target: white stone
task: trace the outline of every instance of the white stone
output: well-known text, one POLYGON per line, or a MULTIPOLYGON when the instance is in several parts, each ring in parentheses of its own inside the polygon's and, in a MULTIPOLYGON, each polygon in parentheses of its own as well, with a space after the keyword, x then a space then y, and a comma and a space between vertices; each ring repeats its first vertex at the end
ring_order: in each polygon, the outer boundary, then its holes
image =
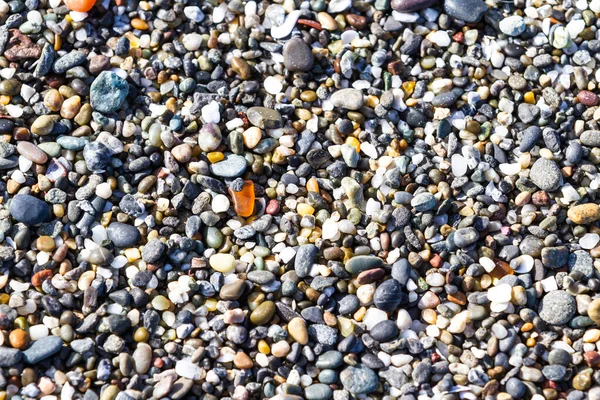
POLYGON ((504 175, 511 176, 517 175, 521 170, 521 165, 518 163, 511 164, 503 163, 505 164, 500 164, 499 167, 500 170, 504 175))
POLYGON ((487 295, 489 300, 493 302, 500 302, 498 303, 508 302, 511 300, 511 296, 512 290, 510 284, 501 284, 494 287, 489 288, 487 295))
POLYGON ((208 104, 202 107, 201 111, 202 115, 202 119, 207 123, 219 123, 221 118, 220 116, 219 103, 213 100, 208 104))
POLYGON ((460 177, 463 176, 467 173, 468 167, 466 159, 461 155, 459 154, 454 154, 451 159, 452 168, 452 172, 456 177, 460 177))
POLYGON ((29 328, 29 334, 32 341, 35 341, 45 337, 49 335, 49 331, 48 327, 42 324, 37 324, 39 325, 34 325, 29 328))
POLYGON ((479 260, 479 264, 481 264, 488 273, 492 272, 494 269, 496 265, 495 265, 494 261, 487 257, 481 257, 479 260))
POLYGON ((217 213, 224 212, 225 212, 229 209, 230 205, 230 201, 227 196, 220 194, 218 194, 214 197, 213 197, 211 205, 213 212, 217 213))
POLYGON ((440 47, 447 47, 451 44, 451 40, 447 32, 445 31, 436 31, 427 35, 427 39, 434 43, 435 44, 440 47))
POLYGON ((189 19, 195 22, 202 22, 205 17, 205 15, 198 6, 189 6, 184 8, 184 15, 189 19))
POLYGON ((599 235, 595 233, 588 233, 584 235, 584 236, 580 238, 579 243, 583 249, 584 249, 588 250, 593 248, 597 245, 600 240, 600 235, 599 235))
MULTIPOLYGON (((279 26, 271 28, 271 36, 275 39, 281 39, 287 36, 291 33, 300 17, 301 13, 299 10, 294 10, 287 16, 283 24, 279 26)), ((226 7, 228 3, 222 3, 226 7)))
POLYGON ((380 322, 388 319, 387 313, 383 311, 376 308, 370 307, 366 312, 362 322, 366 325, 367 330, 371 330, 376 324, 380 322))
POLYGON ((279 79, 273 76, 268 76, 264 81, 264 86, 266 91, 271 94, 275 95, 282 92, 283 86, 283 85, 279 79))
POLYGON ((534 265, 534 258, 529 255, 522 255, 510 261, 510 265, 514 272, 521 274, 530 272, 534 265))

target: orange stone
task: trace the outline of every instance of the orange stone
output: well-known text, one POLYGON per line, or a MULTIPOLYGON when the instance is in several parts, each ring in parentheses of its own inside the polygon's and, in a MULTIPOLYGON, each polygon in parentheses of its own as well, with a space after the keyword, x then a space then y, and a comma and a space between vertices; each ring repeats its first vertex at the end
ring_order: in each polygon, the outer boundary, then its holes
POLYGON ((501 279, 503 277, 507 275, 514 275, 514 271, 510 266, 509 264, 501 260, 497 259, 495 259, 495 265, 496 265, 494 269, 490 274, 493 278, 501 279))
POLYGON ((95 0, 65 0, 65 3, 69 9, 73 11, 84 12, 91 10, 95 3, 95 0))
POLYGON ((254 185, 252 181, 246 180, 243 185, 242 190, 238 192, 236 192, 229 188, 229 194, 231 195, 234 207, 234 209, 239 216, 245 217, 249 217, 253 213, 254 209, 255 193, 254 195, 254 185))
POLYGON ((12 347, 23 350, 27 348, 30 342, 30 338, 29 334, 25 331, 21 329, 14 329, 9 335, 9 341, 12 347))
POLYGON ((42 270, 33 275, 31 279, 31 282, 33 286, 37 287, 41 286, 43 282, 47 279, 51 278, 53 274, 51 270, 42 270))

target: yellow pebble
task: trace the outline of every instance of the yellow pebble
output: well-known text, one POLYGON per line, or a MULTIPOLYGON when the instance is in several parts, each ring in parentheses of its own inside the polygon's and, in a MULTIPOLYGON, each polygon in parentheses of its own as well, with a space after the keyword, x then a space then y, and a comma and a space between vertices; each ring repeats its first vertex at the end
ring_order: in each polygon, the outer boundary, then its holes
POLYGON ((4 95, 0 95, 0 104, 2 105, 6 105, 10 103, 12 97, 4 95))
POLYGON ((524 94, 524 99, 525 103, 534 104, 535 104, 535 96, 533 92, 530 91, 524 94))
POLYGON ((211 298, 210 298, 205 301, 204 306, 206 306, 209 312, 213 312, 216 310, 217 306, 217 302, 215 299, 211 298))
POLYGON ((213 164, 220 161, 224 159, 224 154, 221 152, 211 152, 207 154, 207 157, 210 163, 213 164))
POLYGON ((266 341, 262 340, 261 339, 258 343, 258 350, 263 354, 269 354, 270 352, 270 348, 266 341))
POLYGON ((125 250, 125 255, 130 263, 137 260, 141 258, 141 256, 140 252, 138 248, 130 248, 125 250))
POLYGON ((308 215, 312 215, 314 213, 315 209, 311 206, 309 204, 303 203, 299 203, 297 206, 297 212, 302 216, 308 215))

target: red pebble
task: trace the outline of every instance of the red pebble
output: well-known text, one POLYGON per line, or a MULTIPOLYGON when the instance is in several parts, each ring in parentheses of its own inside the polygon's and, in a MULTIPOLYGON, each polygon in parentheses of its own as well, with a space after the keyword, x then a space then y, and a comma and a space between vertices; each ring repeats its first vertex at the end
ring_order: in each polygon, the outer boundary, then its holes
POLYGON ((298 19, 297 23, 311 27, 320 31, 322 30, 322 28, 321 24, 316 21, 305 19, 298 19))
POLYGON ((266 213, 268 214, 273 215, 276 215, 280 208, 279 202, 277 200, 273 199, 272 200, 271 199, 267 205, 266 209, 266 213))
POLYGON ((154 367, 158 368, 162 368, 164 365, 164 363, 162 359, 160 358, 156 358, 153 363, 154 367))
POLYGON ((453 39, 455 42, 462 43, 464 40, 464 34, 461 32, 457 32, 454 36, 453 34, 453 39))

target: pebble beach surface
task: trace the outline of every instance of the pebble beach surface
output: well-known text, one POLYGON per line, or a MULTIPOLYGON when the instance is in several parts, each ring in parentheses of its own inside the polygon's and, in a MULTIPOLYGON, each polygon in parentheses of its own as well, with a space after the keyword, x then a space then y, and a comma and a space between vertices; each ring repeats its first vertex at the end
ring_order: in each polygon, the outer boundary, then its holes
POLYGON ((329 0, 244 1, 240 0, 0 0, 0 400, 134 400, 157 399, 230 400, 319 400, 600 399, 600 68, 600 0, 329 0))

